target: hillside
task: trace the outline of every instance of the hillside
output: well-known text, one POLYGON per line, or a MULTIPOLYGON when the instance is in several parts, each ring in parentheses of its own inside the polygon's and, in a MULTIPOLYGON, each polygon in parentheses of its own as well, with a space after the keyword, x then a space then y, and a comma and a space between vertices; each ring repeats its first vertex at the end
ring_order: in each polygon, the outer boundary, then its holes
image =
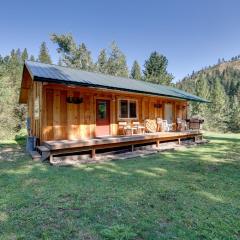
POLYGON ((239 60, 234 60, 223 62, 219 64, 216 65, 210 69, 208 70, 220 70, 218 71, 222 72, 228 68, 231 68, 235 70, 240 70, 240 60, 238 59, 239 60))
MULTIPOLYGON (((217 64, 210 66, 204 68, 200 70, 195 72, 193 70, 192 74, 185 77, 176 84, 180 87, 182 83, 186 81, 191 81, 195 80, 200 76, 198 75, 207 74, 212 75, 216 75, 216 73, 220 75, 225 75, 225 73, 234 72, 234 76, 235 75, 239 76, 240 72, 240 59, 236 59, 238 60, 232 60, 221 62, 217 64)), ((240 81, 240 77, 236 80, 240 81)))
POLYGON ((191 103, 190 114, 193 115, 199 115, 205 118, 206 122, 205 127, 209 129, 217 130, 232 131, 240 131, 240 125, 239 121, 240 117, 240 59, 235 57, 231 59, 233 60, 219 62, 218 64, 208 67, 196 72, 194 72, 177 83, 177 87, 186 91, 207 99, 211 101, 211 104, 206 105, 191 103))

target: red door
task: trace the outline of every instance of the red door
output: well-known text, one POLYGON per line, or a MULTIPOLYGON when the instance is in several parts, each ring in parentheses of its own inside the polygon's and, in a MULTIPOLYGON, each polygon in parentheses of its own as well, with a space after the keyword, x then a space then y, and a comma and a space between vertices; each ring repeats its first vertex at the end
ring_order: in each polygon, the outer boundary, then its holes
POLYGON ((109 100, 96 99, 96 135, 97 137, 102 136, 106 136, 110 135, 110 104, 109 100))

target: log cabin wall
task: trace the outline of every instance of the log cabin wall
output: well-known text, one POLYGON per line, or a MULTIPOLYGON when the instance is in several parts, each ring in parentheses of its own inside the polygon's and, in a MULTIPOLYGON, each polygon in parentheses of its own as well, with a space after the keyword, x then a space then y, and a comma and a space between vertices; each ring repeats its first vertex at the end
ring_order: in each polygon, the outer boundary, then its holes
MULTIPOLYGON (((72 140, 77 139, 91 138, 95 137, 96 117, 96 99, 105 99, 110 101, 110 135, 118 135, 118 122, 122 120, 118 115, 119 107, 118 103, 120 99, 131 99, 137 101, 137 117, 135 120, 140 121, 142 124, 146 118, 155 119, 158 117, 164 118, 164 103, 172 103, 174 121, 175 123, 177 117, 186 118, 187 110, 187 102, 182 100, 177 100, 168 98, 147 96, 142 94, 126 93, 118 91, 108 90, 103 90, 94 88, 78 87, 74 87, 58 84, 43 83, 42 94, 38 93, 41 91, 41 86, 36 86, 31 92, 35 97, 40 95, 41 109, 40 107, 41 117, 39 121, 35 120, 34 123, 34 134, 41 139, 39 141, 68 139, 72 140), (77 97, 82 98, 83 102, 79 104, 67 103, 67 97, 77 97)), ((29 98, 29 107, 31 111, 34 96, 29 98)), ((135 121, 132 118, 131 121, 135 121)))

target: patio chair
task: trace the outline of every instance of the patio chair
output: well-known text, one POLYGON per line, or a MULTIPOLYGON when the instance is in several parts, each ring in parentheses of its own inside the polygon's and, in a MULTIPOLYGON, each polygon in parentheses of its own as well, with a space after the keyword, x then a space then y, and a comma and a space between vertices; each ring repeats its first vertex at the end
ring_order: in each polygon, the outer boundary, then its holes
POLYGON ((118 132, 123 133, 121 134, 126 135, 126 132, 127 122, 123 121, 119 122, 118 123, 118 132))
POLYGON ((157 131, 159 132, 163 131, 163 119, 162 118, 158 118, 156 119, 157 125, 157 131))
POLYGON ((156 120, 146 119, 145 122, 145 128, 146 132, 153 133, 155 133, 157 130, 157 125, 156 120))
POLYGON ((182 118, 177 118, 177 131, 185 131, 187 129, 187 125, 186 120, 180 119, 182 118))
POLYGON ((173 129, 173 124, 168 123, 168 121, 167 120, 163 120, 163 130, 166 132, 172 131, 173 129))
POLYGON ((124 121, 120 122, 118 124, 118 129, 120 132, 121 130, 123 135, 127 135, 129 132, 131 136, 132 135, 133 135, 135 129, 136 132, 136 127, 132 127, 131 124, 128 123, 124 121))
POLYGON ((133 130, 136 130, 137 134, 138 133, 144 134, 145 132, 145 126, 141 125, 140 122, 134 122, 132 123, 133 127, 133 130))

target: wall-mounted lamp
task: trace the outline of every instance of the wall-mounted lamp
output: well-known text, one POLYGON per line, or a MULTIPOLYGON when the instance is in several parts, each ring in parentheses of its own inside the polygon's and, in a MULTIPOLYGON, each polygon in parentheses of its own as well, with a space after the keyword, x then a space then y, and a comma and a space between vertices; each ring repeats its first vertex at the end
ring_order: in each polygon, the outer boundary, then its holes
POLYGON ((154 108, 162 108, 162 104, 154 104, 154 108))

